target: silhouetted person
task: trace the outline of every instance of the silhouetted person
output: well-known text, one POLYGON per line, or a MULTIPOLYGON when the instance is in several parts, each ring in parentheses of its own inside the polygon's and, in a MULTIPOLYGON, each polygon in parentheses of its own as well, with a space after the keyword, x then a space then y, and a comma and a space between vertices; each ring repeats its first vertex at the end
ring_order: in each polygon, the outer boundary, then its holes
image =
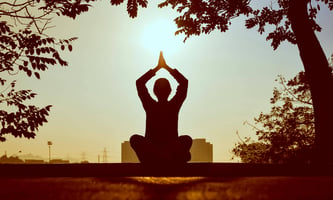
POLYGON ((186 135, 178 136, 178 117, 180 109, 186 97, 187 93, 188 81, 178 70, 171 68, 166 64, 161 51, 158 66, 148 71, 136 81, 137 91, 146 113, 146 124, 145 137, 138 135, 133 135, 130 139, 131 146, 135 151, 141 163, 156 163, 156 164, 168 162, 169 163, 185 163, 191 159, 191 155, 189 151, 192 144, 192 140, 191 137, 186 135), (171 92, 171 86, 167 79, 163 78, 156 80, 153 91, 158 100, 156 101, 151 97, 145 84, 162 68, 166 69, 176 80, 179 84, 175 95, 171 100, 167 100, 171 92))

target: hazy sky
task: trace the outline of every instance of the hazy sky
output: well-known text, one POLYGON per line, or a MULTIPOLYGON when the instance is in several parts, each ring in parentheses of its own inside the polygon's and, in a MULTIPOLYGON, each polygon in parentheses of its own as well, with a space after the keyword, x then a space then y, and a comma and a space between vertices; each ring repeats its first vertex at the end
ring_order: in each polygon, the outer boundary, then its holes
MULTIPOLYGON (((215 31, 210 34, 188 39, 186 43, 182 43, 183 36, 172 36, 176 29, 172 22, 176 14, 170 9, 157 9, 157 1, 149 1, 148 9, 139 9, 138 18, 134 19, 129 18, 126 11, 126 5, 112 7, 108 1, 98 1, 90 10, 74 21, 69 19, 54 19, 56 27, 49 30, 49 34, 62 38, 80 37, 73 45, 73 53, 63 53, 63 57, 69 61, 69 68, 54 67, 41 74, 41 80, 24 77, 18 80, 19 87, 33 90, 39 94, 32 103, 42 106, 53 105, 48 123, 41 128, 34 140, 8 137, 6 142, 0 144, 0 155, 6 151, 8 155, 17 155, 30 153, 48 158, 47 141, 53 141, 52 158, 59 158, 80 160, 83 153, 90 162, 97 162, 98 155, 102 156, 103 148, 108 149, 108 162, 120 162, 120 145, 134 133, 144 135, 145 125, 145 113, 136 92, 135 80, 157 64, 159 51, 163 49, 167 64, 183 73, 189 80, 188 94, 180 113, 179 130, 180 134, 187 134, 195 138, 205 138, 213 144, 215 162, 230 161, 232 148, 238 140, 236 133, 238 130, 241 137, 254 135, 254 130, 242 123, 247 120, 251 122, 261 111, 269 111, 273 87, 278 85, 274 81, 279 73, 290 79, 303 68, 299 56, 297 47, 285 42, 274 52, 269 43, 265 39, 266 35, 259 35, 256 30, 245 30, 243 17, 233 20, 229 31, 222 33, 215 31), (159 25, 164 24, 165 29, 159 25)), ((328 58, 333 52, 333 36, 332 14, 322 7, 319 17, 319 22, 323 29, 318 35, 328 58)), ((157 75, 171 78, 164 70, 157 75)), ((148 83, 150 90, 155 79, 148 83)))

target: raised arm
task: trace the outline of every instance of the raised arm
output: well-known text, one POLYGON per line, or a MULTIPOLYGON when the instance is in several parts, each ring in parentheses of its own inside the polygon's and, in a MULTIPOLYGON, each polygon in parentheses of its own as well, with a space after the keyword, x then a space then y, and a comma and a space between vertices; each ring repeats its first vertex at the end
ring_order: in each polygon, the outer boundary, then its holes
POLYGON ((145 107, 152 101, 154 101, 150 95, 147 88, 146 89, 146 84, 151 78, 155 76, 156 72, 162 67, 158 66, 148 71, 144 74, 138 79, 137 78, 136 85, 138 93, 138 95, 144 107, 145 107))
POLYGON ((180 85, 181 85, 187 88, 188 84, 188 80, 176 69, 173 69, 168 66, 169 67, 165 68, 176 80, 179 84, 180 85))
POLYGON ((182 103, 185 99, 187 94, 188 82, 188 81, 177 69, 173 69, 168 66, 164 60, 162 52, 160 52, 159 64, 157 65, 167 70, 175 79, 178 83, 177 91, 175 97, 172 99, 182 103))
POLYGON ((153 69, 151 69, 144 74, 138 79, 137 78, 136 84, 137 88, 141 87, 145 87, 145 85, 154 75, 155 77, 156 72, 161 68, 157 66, 158 67, 156 67, 153 69))
POLYGON ((186 98, 188 86, 188 81, 177 69, 173 69, 169 67, 166 68, 166 69, 175 79, 178 83, 179 84, 177 88, 176 94, 175 95, 172 99, 171 101, 177 102, 177 105, 178 103, 180 107, 186 98))

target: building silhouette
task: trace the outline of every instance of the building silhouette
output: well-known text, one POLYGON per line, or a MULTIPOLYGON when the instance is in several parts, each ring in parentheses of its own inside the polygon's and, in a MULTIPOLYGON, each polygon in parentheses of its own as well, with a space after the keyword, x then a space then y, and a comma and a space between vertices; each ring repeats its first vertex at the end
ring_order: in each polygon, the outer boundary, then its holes
MULTIPOLYGON (((213 145, 210 143, 205 141, 207 140, 203 138, 199 138, 197 139, 193 139, 193 141, 192 146, 190 150, 191 154, 191 160, 188 162, 213 162, 213 145)), ((131 147, 129 141, 124 141, 121 145, 121 162, 124 163, 135 163, 139 162, 139 161, 134 151, 131 147)))
POLYGON ((121 162, 124 163, 134 163, 139 162, 139 161, 134 150, 132 148, 129 141, 124 141, 121 145, 121 162))
POLYGON ((190 150, 191 154, 191 158, 190 162, 213 162, 213 145, 210 143, 205 141, 207 140, 203 138, 198 138, 200 139, 194 139, 190 150))

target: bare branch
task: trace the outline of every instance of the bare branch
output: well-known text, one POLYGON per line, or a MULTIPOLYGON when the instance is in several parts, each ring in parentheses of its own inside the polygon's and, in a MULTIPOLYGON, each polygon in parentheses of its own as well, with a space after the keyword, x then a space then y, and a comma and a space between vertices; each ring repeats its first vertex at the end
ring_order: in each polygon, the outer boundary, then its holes
POLYGON ((285 83, 285 80, 280 76, 279 75, 280 82, 283 87, 284 92, 285 91, 290 95, 297 101, 301 103, 308 104, 306 105, 311 105, 312 107, 312 103, 309 101, 305 101, 301 99, 300 99, 296 96, 295 95, 292 91, 290 91, 289 87, 288 89, 285 83))
POLYGON ((236 131, 236 134, 240 141, 244 144, 247 144, 245 142, 240 136, 238 131, 236 131))
MULTIPOLYGON (((47 12, 46 12, 43 14, 39 16, 33 16, 33 18, 41 20, 48 20, 52 18, 43 18, 46 16, 52 13, 54 11, 49 11, 47 12)), ((18 18, 27 19, 31 19, 32 16, 19 15, 7 14, 2 14, 7 16, 9 17, 18 18)))
POLYGON ((34 0, 29 0, 31 1, 27 1, 23 3, 19 4, 15 4, 16 0, 13 5, 13 3, 4 2, 0 2, 0 6, 5 5, 9 5, 7 6, 13 7, 18 6, 16 7, 24 6, 28 5, 34 2, 34 0))
POLYGON ((54 26, 48 26, 47 28, 47 25, 51 23, 51 21, 50 23, 51 19, 47 20, 46 19, 46 23, 45 21, 43 28, 42 26, 42 32, 43 32, 48 29, 51 28, 56 27, 54 26))
POLYGON ((245 125, 246 124, 253 128, 254 129, 258 131, 263 131, 261 130, 252 124, 251 125, 248 121, 244 121, 243 124, 245 125))
POLYGON ((16 10, 12 9, 12 11, 8 11, 0 10, 0 15, 8 15, 13 13, 17 13, 24 9, 25 8, 27 7, 25 6, 23 7, 22 7, 16 10))
POLYGON ((25 8, 26 12, 32 21, 36 28, 39 34, 41 34, 41 32, 38 26, 34 17, 33 18, 29 12, 28 8, 25 8))

